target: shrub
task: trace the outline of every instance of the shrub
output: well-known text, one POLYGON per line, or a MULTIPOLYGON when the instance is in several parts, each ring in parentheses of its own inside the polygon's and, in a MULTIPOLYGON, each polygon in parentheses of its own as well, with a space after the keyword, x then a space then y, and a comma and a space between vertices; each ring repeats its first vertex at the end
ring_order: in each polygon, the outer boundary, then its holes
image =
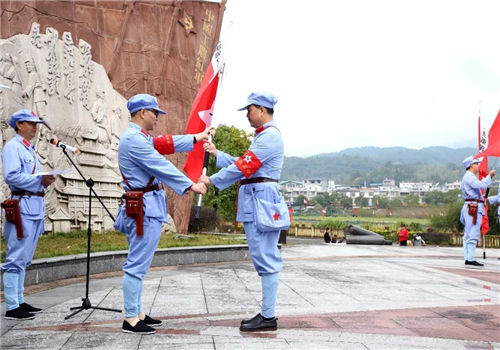
POLYGON ((188 232, 192 233, 211 232, 215 231, 218 226, 220 220, 215 210, 208 208, 202 207, 201 210, 199 219, 196 219, 195 216, 196 207, 192 207, 189 221, 188 232))
POLYGON ((342 230, 348 226, 348 223, 339 219, 327 218, 327 219, 320 221, 317 226, 324 229, 326 228, 330 228, 333 230, 342 230))
POLYGON ((443 210, 443 215, 438 215, 432 216, 430 220, 431 222, 431 226, 435 229, 439 231, 444 231, 448 232, 454 229, 458 231, 463 231, 464 226, 460 222, 460 214, 463 203, 453 203, 448 205, 444 211, 443 210))

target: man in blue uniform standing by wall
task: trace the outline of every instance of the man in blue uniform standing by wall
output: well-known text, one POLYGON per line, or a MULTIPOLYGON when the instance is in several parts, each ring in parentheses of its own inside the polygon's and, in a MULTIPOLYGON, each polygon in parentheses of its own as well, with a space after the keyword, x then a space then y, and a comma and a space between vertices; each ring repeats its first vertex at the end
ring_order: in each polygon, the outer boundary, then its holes
POLYGON ((6 260, 2 267, 4 291, 6 306, 6 319, 15 319, 20 320, 33 319, 35 313, 43 311, 26 303, 23 296, 25 275, 26 269, 31 263, 36 247, 39 236, 44 233, 44 220, 45 212, 44 189, 55 181, 55 175, 31 176, 41 171, 41 165, 34 148, 30 142, 35 136, 37 132, 37 125, 44 122, 37 117, 31 110, 23 109, 14 113, 9 120, 9 125, 16 130, 16 135, 5 146, 2 152, 3 176, 12 193, 12 199, 20 201, 16 203, 12 202, 6 205, 5 238, 7 249, 6 260))
POLYGON ((132 97, 127 104, 131 117, 131 122, 121 137, 118 151, 119 165, 123 178, 123 186, 127 192, 123 203, 119 209, 115 224, 115 228, 126 234, 129 246, 129 253, 123 268, 124 272, 123 286, 125 317, 122 328, 122 332, 138 334, 155 334, 154 326, 162 325, 162 320, 155 320, 144 313, 141 308, 141 297, 143 286, 143 280, 150 266, 160 238, 162 223, 167 223, 167 206, 165 193, 160 185, 163 183, 182 196, 189 190, 199 194, 206 194, 206 186, 202 183, 195 184, 160 154, 188 151, 192 150, 193 143, 208 138, 209 128, 200 134, 177 136, 164 135, 154 139, 149 133, 154 127, 159 115, 167 114, 159 106, 155 97, 145 94, 140 94, 132 97), (134 206, 139 207, 134 212, 134 206))
POLYGON ((471 156, 464 159, 462 163, 466 170, 461 183, 462 196, 465 201, 461 211, 460 222, 465 225, 463 240, 463 245, 465 265, 482 267, 484 265, 474 260, 474 255, 477 243, 480 236, 481 224, 484 213, 484 200, 480 190, 485 189, 490 185, 495 174, 495 169, 491 170, 488 176, 480 180, 476 177, 481 159, 475 159, 471 156))
MULTIPOLYGON (((252 331, 273 330, 277 329, 277 319, 275 315, 275 306, 279 281, 278 274, 282 269, 283 264, 280 252, 277 246, 281 229, 273 229, 265 232, 257 228, 257 222, 260 218, 255 213, 255 200, 260 199, 273 203, 281 203, 284 209, 285 218, 289 226, 289 216, 287 207, 279 190, 278 183, 281 174, 284 157, 284 146, 282 137, 276 123, 273 119, 274 107, 277 102, 277 96, 267 92, 255 92, 249 95, 246 105, 238 110, 246 110, 249 123, 255 130, 255 137, 249 149, 238 159, 216 149, 213 143, 205 143, 204 148, 216 157, 216 166, 222 168, 218 173, 208 177, 203 175, 200 180, 207 185, 214 184, 220 191, 240 180, 240 191, 239 189, 237 220, 243 222, 249 248, 254 266, 262 281, 262 305, 261 312, 251 319, 242 320, 240 331, 252 331)), ((278 213, 274 213, 274 220, 282 219, 278 213)))

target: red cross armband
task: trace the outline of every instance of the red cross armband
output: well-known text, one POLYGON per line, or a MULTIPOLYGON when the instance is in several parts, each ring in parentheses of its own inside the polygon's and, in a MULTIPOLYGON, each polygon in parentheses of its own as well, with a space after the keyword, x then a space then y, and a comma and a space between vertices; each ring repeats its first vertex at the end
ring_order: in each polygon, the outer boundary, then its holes
POLYGON ((154 138, 153 140, 154 144, 154 148, 162 155, 166 155, 175 153, 175 149, 172 135, 169 135, 165 134, 154 138))
POLYGON ((256 172, 262 165, 261 161, 258 158, 251 150, 248 150, 234 163, 241 172, 247 178, 256 172))

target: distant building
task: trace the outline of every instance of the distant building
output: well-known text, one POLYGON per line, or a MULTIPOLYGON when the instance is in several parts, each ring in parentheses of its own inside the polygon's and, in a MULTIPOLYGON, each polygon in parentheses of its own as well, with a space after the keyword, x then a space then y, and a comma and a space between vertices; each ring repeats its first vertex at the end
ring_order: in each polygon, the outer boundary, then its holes
POLYGON ((325 192, 332 193, 335 188, 335 184, 333 180, 323 179, 308 179, 301 181, 286 181, 280 182, 279 186, 284 196, 286 202, 291 202, 295 203, 299 195, 303 195, 309 199, 313 198, 317 196, 322 196, 325 192))
POLYGON ((383 180, 382 186, 387 187, 395 187, 396 185, 395 180, 393 179, 387 179, 387 178, 383 180))

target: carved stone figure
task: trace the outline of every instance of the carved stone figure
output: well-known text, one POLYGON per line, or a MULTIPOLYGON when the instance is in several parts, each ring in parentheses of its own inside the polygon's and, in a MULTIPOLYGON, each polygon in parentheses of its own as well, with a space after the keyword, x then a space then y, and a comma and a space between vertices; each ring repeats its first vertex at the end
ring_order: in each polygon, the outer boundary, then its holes
POLYGON ((97 131, 98 136, 97 139, 100 143, 106 146, 110 141, 108 133, 109 125, 108 127, 107 110, 107 105, 105 101, 105 90, 101 90, 96 93, 97 98, 93 105, 91 114, 93 119, 96 123, 97 131))
POLYGON ((54 162, 49 158, 50 154, 50 143, 51 135, 50 130, 45 125, 41 124, 39 127, 37 139, 35 143, 35 147, 41 163, 42 165, 46 164, 52 168, 54 167, 54 162))
POLYGON ((22 91, 22 80, 19 68, 18 59, 7 52, 4 56, 3 63, 0 67, 0 74, 3 78, 1 84, 11 87, 11 90, 14 95, 20 95, 22 91))
POLYGON ((117 107, 112 109, 112 117, 110 122, 110 126, 108 129, 111 149, 117 151, 122 131, 122 129, 121 125, 123 125, 122 120, 122 115, 121 108, 117 107))
POLYGON ((31 109, 35 112, 40 119, 46 121, 47 117, 47 95, 46 97, 47 86, 41 74, 36 71, 35 65, 32 59, 25 60, 26 69, 28 73, 28 82, 27 86, 24 90, 22 96, 25 99, 29 99, 33 94, 33 104, 31 109))

